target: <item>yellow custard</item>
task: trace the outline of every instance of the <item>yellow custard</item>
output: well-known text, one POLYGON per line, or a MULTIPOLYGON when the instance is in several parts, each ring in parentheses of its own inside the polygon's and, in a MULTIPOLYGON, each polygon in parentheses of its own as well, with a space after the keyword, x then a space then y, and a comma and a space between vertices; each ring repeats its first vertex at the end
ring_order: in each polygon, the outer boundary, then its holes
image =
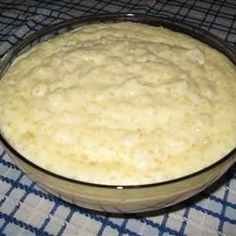
POLYGON ((206 45, 190 37, 164 28, 126 22, 127 23, 95 24, 81 27, 39 44, 18 58, 12 65, 0 81, 0 127, 4 135, 17 151, 34 163, 52 172, 74 179, 96 183, 124 185, 160 182, 186 175, 199 170, 215 162, 231 151, 236 145, 236 68, 225 56, 206 45))

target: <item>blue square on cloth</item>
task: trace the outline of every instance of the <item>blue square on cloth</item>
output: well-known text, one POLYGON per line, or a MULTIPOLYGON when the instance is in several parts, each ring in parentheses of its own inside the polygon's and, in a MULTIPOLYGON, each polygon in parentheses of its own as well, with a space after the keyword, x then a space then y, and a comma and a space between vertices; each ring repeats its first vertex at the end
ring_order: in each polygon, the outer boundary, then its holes
POLYGON ((20 190, 12 188, 9 188, 8 194, 1 198, 0 203, 0 211, 1 213, 9 215, 16 211, 17 207, 19 204, 19 200, 25 193, 25 191, 24 190, 20 190))
POLYGON ((35 235, 35 234, 27 230, 26 230, 18 225, 12 223, 8 223, 8 224, 5 229, 4 229, 2 233, 5 235, 21 235, 19 234, 26 236, 31 236, 35 235))
POLYGON ((15 217, 20 220, 34 227, 40 228, 43 223, 48 216, 50 211, 54 204, 54 203, 39 197, 31 193, 32 194, 27 195, 25 199, 20 206, 15 214, 15 217), (40 209, 44 209, 43 211, 40 209))
MULTIPOLYGON (((80 235, 97 235, 102 226, 102 222, 100 222, 106 218, 102 216, 98 216, 98 217, 100 220, 97 219, 97 220, 93 218, 93 213, 87 213, 85 210, 84 214, 77 211, 75 211, 72 216, 69 222, 65 221, 66 225, 64 226, 63 233, 65 235, 78 235, 78 230, 80 233, 80 235)), ((102 229, 102 234, 103 236, 106 235, 103 230, 102 229)), ((107 234, 110 235, 114 235, 114 231, 114 230, 111 229, 113 233, 113 234, 107 234)), ((109 228, 110 227, 106 227, 105 229, 109 228)), ((68 213, 71 214, 71 213, 72 212, 68 213)))
POLYGON ((70 210, 69 208, 55 203, 50 212, 48 216, 45 220, 43 224, 43 228, 49 233, 55 235, 59 233, 62 227, 64 227, 65 224, 67 224, 66 221, 67 217, 70 212, 70 210))

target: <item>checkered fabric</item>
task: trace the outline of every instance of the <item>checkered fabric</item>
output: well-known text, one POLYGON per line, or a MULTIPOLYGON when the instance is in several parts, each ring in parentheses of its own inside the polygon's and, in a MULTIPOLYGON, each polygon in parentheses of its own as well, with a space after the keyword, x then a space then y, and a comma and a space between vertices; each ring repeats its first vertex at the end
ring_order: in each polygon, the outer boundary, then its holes
MULTIPOLYGON (((11 161, 0 145, 0 235, 79 235, 83 236, 96 235, 105 235, 109 236, 116 235, 198 235, 236 235, 236 166, 232 167, 223 177, 212 186, 194 197, 177 205, 150 214, 124 215, 117 217, 108 213, 100 214, 67 203, 41 189, 19 170, 17 166, 11 161)), ((1 0, 0 5, 0 58, 14 45, 28 35, 39 30, 45 26, 62 20, 84 15, 91 15, 99 13, 119 13, 123 12, 136 13, 142 13, 179 19, 210 31, 236 47, 236 0, 175 0, 161 0, 157 1, 139 0, 111 0, 95 1, 63 0, 59 1, 53 0, 30 0, 26 1, 20 0, 1 0)))

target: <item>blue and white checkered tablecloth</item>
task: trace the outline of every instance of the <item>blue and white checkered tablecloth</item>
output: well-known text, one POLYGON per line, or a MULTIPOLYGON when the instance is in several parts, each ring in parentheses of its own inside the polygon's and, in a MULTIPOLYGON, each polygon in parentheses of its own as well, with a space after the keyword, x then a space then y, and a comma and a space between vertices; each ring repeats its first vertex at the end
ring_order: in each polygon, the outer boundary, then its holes
MULTIPOLYGON (((109 236, 116 235, 191 235, 195 236, 216 235, 236 235, 236 166, 232 167, 218 182, 198 195, 177 205, 149 214, 142 214, 129 216, 125 215, 118 217, 108 213, 100 214, 69 204, 46 192, 40 188, 23 174, 9 158, 0 145, 0 235, 79 235, 83 236, 96 235, 105 235, 109 236)), ((23 38, 49 24, 79 16, 113 12, 122 12, 143 13, 180 19, 210 31, 232 44, 236 47, 236 0, 178 0, 174 1, 170 0, 149 1, 132 0, 128 1, 122 0, 85 1, 73 0, 63 0, 59 1, 53 0, 0 0, 0 58, 14 45, 23 38)))

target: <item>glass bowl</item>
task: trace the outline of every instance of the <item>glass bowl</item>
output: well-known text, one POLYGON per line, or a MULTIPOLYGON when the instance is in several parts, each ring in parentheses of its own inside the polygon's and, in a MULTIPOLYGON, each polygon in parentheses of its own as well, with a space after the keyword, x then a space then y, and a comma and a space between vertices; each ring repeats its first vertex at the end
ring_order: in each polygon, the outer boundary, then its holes
MULTIPOLYGON (((188 198, 198 193, 213 183, 220 177, 235 163, 236 157, 236 147, 229 154, 210 166, 194 173, 180 178, 158 183, 139 185, 120 186, 96 184, 85 182, 75 180, 58 175, 42 168, 27 159, 15 150, 4 137, 1 131, 0 136, 0 140, 5 149, 14 162, 35 182, 40 186, 49 192, 73 204, 98 211, 118 213, 133 213, 151 211, 166 207, 175 204, 188 198)), ((235 49, 219 38, 205 31, 177 20, 140 14, 106 14, 103 15, 79 17, 49 26, 27 37, 18 44, 9 50, 0 62, 0 76, 2 76, 16 57, 28 50, 40 41, 44 41, 57 35, 83 25, 87 24, 103 22, 120 22, 125 21, 145 23, 156 26, 162 26, 169 29, 189 35, 203 42, 216 49, 227 56, 236 65, 236 56, 235 49)))

